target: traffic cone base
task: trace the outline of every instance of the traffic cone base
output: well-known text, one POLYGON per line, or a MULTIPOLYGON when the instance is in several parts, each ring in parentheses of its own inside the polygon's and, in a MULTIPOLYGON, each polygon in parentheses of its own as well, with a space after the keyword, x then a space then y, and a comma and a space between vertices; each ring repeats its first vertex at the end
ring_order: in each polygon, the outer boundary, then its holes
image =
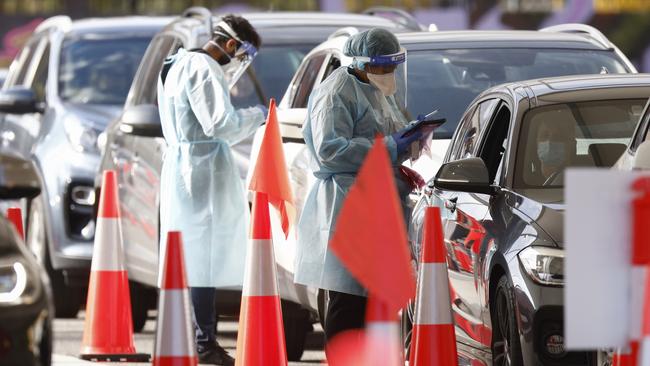
POLYGON ((123 252, 122 233, 120 224, 116 176, 114 171, 104 171, 94 244, 84 326, 84 330, 80 357, 87 360, 110 361, 147 362, 151 357, 147 354, 136 354, 133 341, 133 328, 131 314, 130 292, 127 272, 123 267, 124 257, 123 252))
POLYGON ((420 325, 413 328, 412 340, 417 343, 426 340, 426 344, 416 344, 412 345, 417 351, 417 365, 455 365, 457 361, 457 351, 454 326, 450 324, 438 324, 436 325, 420 325), (444 352, 439 351, 444 349, 444 352))
POLYGON ((286 350, 282 313, 277 281, 276 266, 271 235, 268 196, 264 193, 256 192, 253 205, 253 211, 251 238, 248 242, 248 251, 246 260, 237 339, 237 347, 235 361, 235 366, 284 366, 288 365, 286 350))
POLYGON ((187 285, 181 233, 174 231, 168 233, 166 249, 163 261, 160 293, 159 297, 155 349, 153 366, 197 366, 198 360, 194 338, 189 291, 187 285))
POLYGON ((411 339, 411 350, 409 360, 409 366, 424 366, 428 365, 447 366, 458 366, 458 360, 455 331, 452 319, 451 301, 445 250, 439 207, 428 207, 425 214, 423 246, 418 278, 415 316, 411 339))

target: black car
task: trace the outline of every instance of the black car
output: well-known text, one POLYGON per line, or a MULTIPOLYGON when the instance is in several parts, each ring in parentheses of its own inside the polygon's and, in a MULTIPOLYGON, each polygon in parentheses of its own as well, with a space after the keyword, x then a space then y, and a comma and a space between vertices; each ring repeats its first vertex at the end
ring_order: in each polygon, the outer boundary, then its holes
POLYGON ((153 35, 172 19, 163 17, 132 17, 72 20, 66 16, 56 16, 46 20, 37 27, 13 62, 0 96, 4 103, 0 107, 0 150, 18 155, 34 162, 42 188, 41 194, 26 204, 27 229, 26 238, 27 244, 48 273, 52 283, 57 317, 75 317, 85 299, 84 294, 88 284, 93 247, 95 220, 93 213, 94 196, 93 183, 100 160, 97 139, 111 120, 120 113, 139 62, 153 35))
MULTIPOLYGON (((145 54, 133 82, 123 113, 110 124, 103 139, 103 153, 100 170, 111 169, 117 171, 125 248, 126 266, 131 280, 138 284, 139 290, 133 292, 134 317, 142 321, 137 324, 144 324, 148 309, 155 306, 155 292, 158 274, 159 222, 159 182, 163 155, 166 145, 162 135, 157 105, 157 83, 164 58, 182 48, 191 49, 203 46, 220 18, 204 8, 190 8, 155 36, 145 54)), ((268 103, 270 97, 280 99, 305 55, 315 46, 325 40, 333 32, 342 27, 354 25, 363 29, 379 27, 397 31, 418 28, 417 22, 396 11, 403 23, 376 15, 295 12, 243 13, 262 37, 262 46, 247 73, 243 75, 231 91, 232 101, 236 108, 268 103)), ((278 278, 280 295, 283 301, 285 332, 289 360, 298 360, 302 356, 306 333, 311 330, 315 314, 308 309, 316 309, 317 290, 294 284, 292 273, 286 270, 286 261, 278 260, 278 278)), ((217 307, 220 315, 233 315, 240 310, 241 289, 220 289, 217 307)), ((233 155, 243 180, 247 175, 252 137, 233 147, 233 155)), ((283 249, 277 246, 275 258, 284 258, 283 249)), ((96 191, 100 192, 101 174, 95 180, 96 191)))
MULTIPOLYGON (((468 108, 455 132, 441 168, 420 195, 409 224, 409 238, 415 258, 419 257, 424 211, 428 205, 441 207, 451 295, 451 303, 460 357, 496 365, 585 365, 595 363, 595 352, 566 352, 563 345, 564 169, 568 167, 611 167, 623 153, 632 135, 650 93, 650 74, 563 77, 506 84, 488 90, 479 95, 468 108)), ((412 308, 403 312, 405 338, 408 343, 412 308)))
MULTIPOLYGON (((13 226, 4 216, 0 215, 0 365, 48 366, 51 364, 52 348, 52 320, 54 311, 48 277, 13 226)), ((11 155, 0 154, 0 190, 0 200, 11 200, 34 197, 40 193, 40 184, 33 163, 11 155)))

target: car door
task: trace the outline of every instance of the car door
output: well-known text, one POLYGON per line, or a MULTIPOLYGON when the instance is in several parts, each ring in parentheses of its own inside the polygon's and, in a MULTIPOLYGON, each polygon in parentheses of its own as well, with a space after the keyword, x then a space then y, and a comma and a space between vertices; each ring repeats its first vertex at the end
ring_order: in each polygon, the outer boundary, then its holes
MULTIPOLYGON (((490 196, 463 192, 447 191, 435 188, 434 193, 441 209, 448 259, 448 270, 453 314, 455 323, 460 332, 459 340, 466 342, 475 347, 490 346, 485 338, 482 315, 482 303, 479 289, 480 273, 477 269, 478 253, 485 231, 481 224, 481 220, 485 217, 490 196)), ((497 98, 489 98, 479 102, 470 117, 465 119, 457 131, 447 159, 451 161, 477 156, 482 134, 499 102, 497 98)))
MULTIPOLYGON (((43 113, 32 113, 20 115, 8 114, 4 118, 0 135, 0 143, 4 151, 8 151, 14 154, 17 154, 27 159, 31 159, 31 155, 33 147, 41 133, 42 125, 45 115, 53 112, 47 107, 43 113)), ((42 37, 32 40, 27 47, 27 57, 23 62, 18 77, 12 81, 12 86, 21 85, 28 87, 34 91, 38 102, 46 107, 46 89, 49 66, 50 43, 47 37, 42 37)))
POLYGON ((148 48, 136 76, 123 114, 113 125, 111 138, 105 152, 112 154, 113 163, 117 172, 122 215, 126 262, 130 277, 149 286, 156 286, 158 271, 159 223, 159 196, 160 174, 165 142, 162 137, 144 136, 127 128, 125 123, 134 122, 160 124, 157 105, 157 84, 163 61, 171 52, 179 47, 180 41, 171 34, 163 34, 155 37, 148 48))

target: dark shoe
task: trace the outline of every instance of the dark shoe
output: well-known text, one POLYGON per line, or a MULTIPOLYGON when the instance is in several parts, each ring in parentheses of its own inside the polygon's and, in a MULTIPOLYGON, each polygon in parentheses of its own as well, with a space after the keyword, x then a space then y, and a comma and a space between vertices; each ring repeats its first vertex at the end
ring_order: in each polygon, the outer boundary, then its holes
POLYGON ((198 355, 199 363, 204 364, 208 364, 224 366, 234 366, 235 362, 234 358, 229 355, 226 350, 222 348, 217 342, 207 345, 197 345, 197 351, 198 355))

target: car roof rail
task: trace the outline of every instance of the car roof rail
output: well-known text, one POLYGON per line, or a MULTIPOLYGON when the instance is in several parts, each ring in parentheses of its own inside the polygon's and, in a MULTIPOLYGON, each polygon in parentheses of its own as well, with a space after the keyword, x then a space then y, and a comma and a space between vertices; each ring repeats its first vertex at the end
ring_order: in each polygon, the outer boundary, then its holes
POLYGON ((66 15, 58 15, 49 18, 40 23, 35 29, 34 32, 37 33, 45 30, 49 28, 59 27, 66 31, 70 29, 72 25, 72 21, 70 17, 66 15))
POLYGON ((212 34, 213 30, 212 25, 212 18, 213 14, 208 8, 199 6, 195 6, 187 9, 181 14, 181 17, 190 18, 197 18, 203 21, 208 31, 208 34, 212 34))
POLYGON ((607 48, 613 48, 614 46, 612 43, 604 34, 594 27, 589 25, 576 23, 567 23, 543 28, 539 31, 548 32, 575 33, 586 34, 594 40, 600 43, 607 48))
POLYGON ((420 23, 416 20, 414 16, 407 12, 401 9, 390 7, 380 6, 369 8, 363 11, 362 14, 380 16, 394 21, 405 27, 410 30, 419 31, 424 29, 420 23))
POLYGON ((337 29, 333 33, 328 36, 328 40, 331 39, 341 36, 347 36, 349 37, 355 34, 359 33, 359 31, 356 27, 350 26, 349 27, 345 27, 337 29))

